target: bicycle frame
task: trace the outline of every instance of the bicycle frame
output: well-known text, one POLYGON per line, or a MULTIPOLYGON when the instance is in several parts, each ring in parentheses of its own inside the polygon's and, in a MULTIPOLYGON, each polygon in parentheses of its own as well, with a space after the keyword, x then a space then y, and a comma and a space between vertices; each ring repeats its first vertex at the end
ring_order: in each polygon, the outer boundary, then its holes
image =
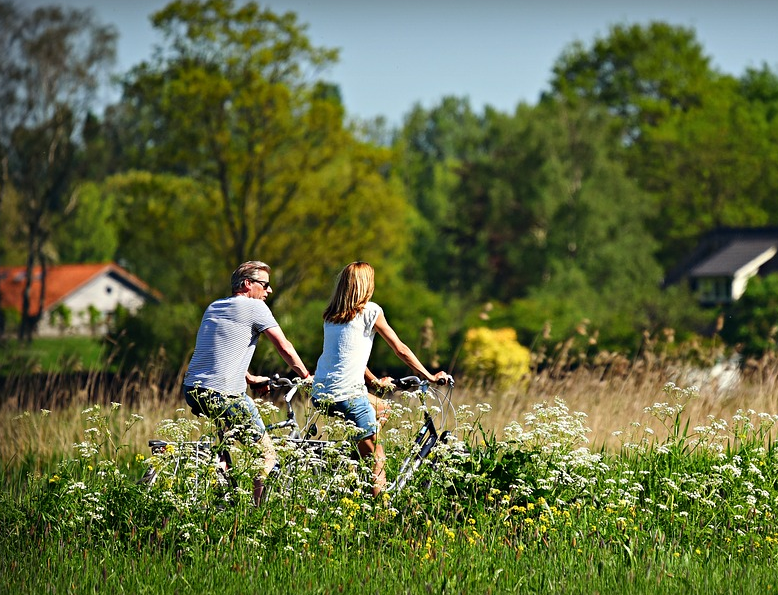
MULTIPOLYGON (((194 469, 212 467, 213 468, 218 485, 223 488, 230 486, 234 489, 238 486, 234 479, 226 471, 232 465, 229 452, 220 448, 209 440, 173 442, 151 438, 148 443, 153 456, 160 458, 163 462, 163 466, 172 464, 174 468, 167 470, 166 475, 174 478, 189 463, 194 462, 194 469), (170 460, 164 463, 164 457, 170 453, 170 460), (222 460, 227 466, 226 470, 222 465, 222 460)), ((159 478, 161 469, 154 465, 150 465, 138 483, 151 486, 155 484, 159 478)), ((197 472, 191 476, 193 480, 191 501, 197 500, 201 487, 201 474, 197 472)))
MULTIPOLYGON (((417 432, 411 452, 403 461, 400 466, 395 480, 388 485, 387 492, 395 493, 401 490, 407 483, 419 468, 424 460, 429 456, 436 444, 440 441, 445 442, 451 432, 447 431, 439 432, 435 425, 433 417, 426 408, 424 414, 424 422, 417 432)), ((398 386, 417 386, 420 390, 420 401, 424 406, 430 383, 420 380, 416 377, 405 377, 398 382, 398 386)), ((449 391, 453 385, 453 380, 449 385, 449 391)), ((432 458, 433 466, 437 458, 432 458)))

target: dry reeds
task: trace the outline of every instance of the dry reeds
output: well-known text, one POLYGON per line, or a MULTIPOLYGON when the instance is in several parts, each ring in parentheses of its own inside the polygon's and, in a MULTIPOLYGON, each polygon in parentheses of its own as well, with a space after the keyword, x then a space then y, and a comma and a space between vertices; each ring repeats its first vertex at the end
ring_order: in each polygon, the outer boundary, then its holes
MULTIPOLYGON (((725 366, 716 374, 715 357, 690 363, 688 358, 672 358, 646 351, 633 361, 619 354, 600 353, 586 361, 569 359, 564 365, 555 360, 549 365, 536 366, 528 381, 513 389, 496 390, 484 385, 483 380, 459 379, 454 396, 455 405, 489 404, 492 408, 479 419, 485 430, 501 439, 504 428, 514 421, 518 422, 539 403, 563 399, 569 410, 587 413, 591 449, 618 449, 621 441, 612 434, 635 424, 651 425, 652 419, 643 409, 667 399, 662 389, 670 381, 681 387, 699 386, 699 398, 689 403, 685 411, 691 426, 707 423, 709 417, 728 420, 739 410, 752 410, 758 413, 778 414, 778 357, 745 362, 737 371, 725 366)), ((178 416, 177 410, 185 406, 180 390, 182 374, 166 376, 159 367, 150 365, 120 376, 111 376, 100 373, 31 375, 25 374, 3 379, 0 427, 6 440, 0 442, 0 461, 7 467, 32 458, 46 460, 71 455, 74 445, 82 439, 85 428, 82 411, 92 405, 122 403, 114 415, 118 433, 134 413, 144 417, 122 438, 128 453, 146 453, 148 438, 154 437, 158 422, 178 416)), ((662 437, 662 428, 653 424, 658 439, 662 437)))
POLYGON ((685 417, 689 419, 691 427, 707 423, 710 418, 730 420, 738 410, 752 410, 758 413, 778 414, 778 358, 768 355, 758 361, 749 361, 740 366, 731 360, 717 361, 715 357, 692 363, 687 359, 672 358, 647 351, 633 361, 619 354, 600 353, 585 363, 580 360, 563 365, 557 360, 533 373, 526 388, 498 392, 480 387, 479 383, 467 384, 459 390, 456 399, 461 404, 489 403, 492 409, 482 417, 482 425, 500 438, 503 429, 513 421, 519 421, 539 403, 562 399, 570 411, 579 411, 587 414, 591 449, 618 449, 621 440, 613 434, 637 423, 652 428, 660 439, 664 437, 664 432, 644 409, 668 399, 662 390, 668 382, 681 387, 698 386, 700 396, 685 407, 685 417))

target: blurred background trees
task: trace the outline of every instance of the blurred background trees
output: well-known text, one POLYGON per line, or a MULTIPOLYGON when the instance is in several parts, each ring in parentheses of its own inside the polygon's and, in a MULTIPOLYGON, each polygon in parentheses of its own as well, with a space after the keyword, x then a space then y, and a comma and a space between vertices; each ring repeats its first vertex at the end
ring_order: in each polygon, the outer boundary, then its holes
MULTIPOLYGON (((3 57, 0 61, 0 162, 0 210, 8 195, 14 195, 9 206, 14 212, 11 216, 20 227, 13 238, 22 244, 16 251, 23 253, 27 270, 27 283, 24 290, 19 338, 30 341, 37 321, 31 315, 30 290, 33 267, 41 266, 41 284, 45 288, 46 264, 56 257, 56 246, 49 242, 53 229, 74 207, 72 189, 77 167, 79 142, 95 92, 115 59, 116 29, 96 22, 91 12, 60 8, 55 6, 25 12, 9 2, 1 2, 0 7, 0 45, 3 57)), ((40 312, 45 294, 42 290, 40 312)))
MULTIPOLYGON (((313 47, 295 14, 276 14, 252 2, 180 0, 171 3, 151 18, 164 37, 153 58, 121 74, 122 97, 98 116, 88 112, 86 98, 112 54, 115 33, 83 14, 50 9, 30 13, 2 1, 3 47, 15 48, 15 38, 40 39, 84 35, 96 45, 74 82, 77 94, 44 96, 35 120, 20 110, 38 80, 22 67, 31 56, 17 49, 2 66, 1 93, 17 108, 1 115, 4 174, 0 206, 0 254, 7 265, 29 258, 80 262, 116 260, 163 293, 166 300, 137 314, 118 316, 112 339, 138 361, 162 347, 172 368, 185 364, 204 305, 229 292, 229 273, 243 260, 258 258, 273 266, 274 311, 311 367, 321 348, 321 313, 339 268, 356 259, 371 261, 378 271, 376 297, 401 335, 429 361, 446 368, 458 361, 469 328, 512 329, 522 345, 550 349, 584 327, 590 348, 637 352, 645 338, 670 329, 677 340, 702 336, 721 312, 701 310, 684 288, 660 289, 663 277, 694 244, 700 234, 717 226, 778 225, 778 75, 765 66, 735 77, 717 72, 691 29, 660 23, 612 27, 604 37, 563 48, 551 74, 549 88, 537 105, 518 104, 514 112, 474 111, 466 98, 446 97, 433 107, 411 106, 400 128, 351 121, 326 73, 339 57, 334 49, 313 47), (24 155, 41 154, 44 142, 53 162, 36 164, 24 155), (65 32, 54 15, 70 24, 65 32)), ((390 352, 379 344, 375 353, 377 371, 393 364, 390 352)), ((278 366, 278 360, 259 349, 260 366, 278 366)), ((74 69, 80 57, 62 55, 74 69)))

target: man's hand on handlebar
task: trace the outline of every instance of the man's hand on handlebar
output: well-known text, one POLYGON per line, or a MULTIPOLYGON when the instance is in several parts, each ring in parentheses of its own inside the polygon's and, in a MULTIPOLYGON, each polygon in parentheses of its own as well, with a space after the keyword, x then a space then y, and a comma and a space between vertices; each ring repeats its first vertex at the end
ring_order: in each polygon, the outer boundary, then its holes
POLYGON ((257 395, 267 395, 270 391, 270 378, 265 376, 253 375, 247 372, 246 377, 247 384, 252 388, 257 395))
POLYGON ((396 385, 394 383, 394 379, 391 377, 386 376, 386 377, 372 379, 371 384, 378 392, 384 393, 392 391, 396 389, 396 385))

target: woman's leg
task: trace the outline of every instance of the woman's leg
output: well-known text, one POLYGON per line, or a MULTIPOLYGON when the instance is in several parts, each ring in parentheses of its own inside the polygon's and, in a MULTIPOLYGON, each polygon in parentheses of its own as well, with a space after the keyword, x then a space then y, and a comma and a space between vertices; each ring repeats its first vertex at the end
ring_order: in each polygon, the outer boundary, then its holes
POLYGON ((373 461, 373 495, 378 496, 386 488, 385 461, 385 456, 383 446, 377 442, 377 434, 372 435, 357 442, 357 446, 359 453, 362 458, 367 458, 372 457, 373 461))
POLYGON ((391 403, 388 401, 372 394, 368 394, 367 397, 376 412, 376 416, 379 426, 379 430, 384 426, 388 419, 391 412, 391 403))
MULTIPOLYGON (((327 411, 329 415, 342 414, 347 421, 353 422, 359 431, 355 437, 359 454, 364 459, 373 458, 373 494, 378 496, 386 487, 385 465, 385 455, 383 447, 378 441, 378 431, 382 423, 377 417, 379 409, 385 417, 388 413, 388 403, 381 404, 372 400, 372 395, 366 395, 345 401, 341 401, 329 404, 327 411)), ((382 399, 375 400, 383 402, 382 399)))

